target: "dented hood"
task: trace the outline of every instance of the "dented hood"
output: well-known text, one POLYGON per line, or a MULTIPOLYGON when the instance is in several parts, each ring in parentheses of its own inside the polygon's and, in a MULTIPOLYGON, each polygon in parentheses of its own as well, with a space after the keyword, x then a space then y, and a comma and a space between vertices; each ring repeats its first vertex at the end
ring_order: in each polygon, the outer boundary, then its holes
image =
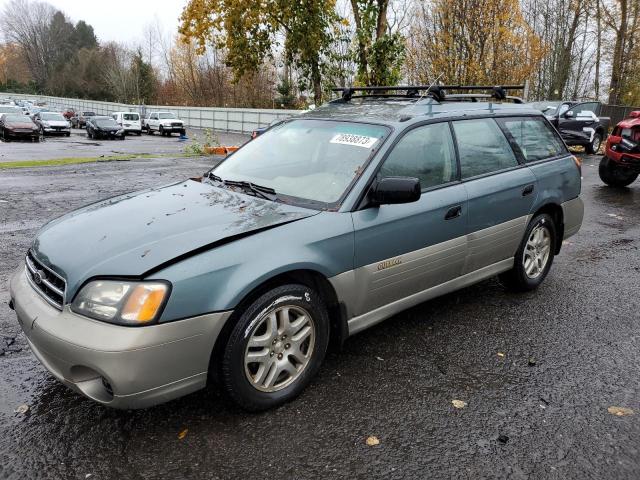
POLYGON ((67 279, 67 297, 68 301, 88 278, 99 276, 141 276, 166 262, 199 249, 210 247, 261 230, 314 215, 317 211, 265 200, 196 181, 189 180, 180 183, 119 196, 92 204, 56 219, 44 226, 34 241, 32 248, 35 257, 67 279))

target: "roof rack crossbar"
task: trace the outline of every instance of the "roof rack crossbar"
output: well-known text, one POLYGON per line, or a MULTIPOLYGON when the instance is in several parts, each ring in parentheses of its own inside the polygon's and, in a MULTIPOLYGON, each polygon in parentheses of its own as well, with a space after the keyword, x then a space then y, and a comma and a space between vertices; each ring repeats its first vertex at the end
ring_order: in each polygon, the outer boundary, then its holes
MULTIPOLYGON (((331 89, 334 92, 343 92, 348 90, 352 92, 366 91, 373 92, 377 91, 400 90, 409 91, 413 90, 418 91, 423 91, 433 87, 434 86, 427 86, 420 85, 416 86, 384 86, 346 87, 335 87, 331 89)), ((510 85, 488 86, 483 86, 475 85, 471 86, 467 85, 435 85, 443 90, 458 90, 462 91, 485 90, 491 90, 499 88, 506 90, 524 90, 525 86, 523 85, 510 85)))
POLYGON ((507 90, 520 90, 524 91, 525 85, 509 85, 491 86, 469 85, 435 85, 427 86, 419 85, 417 86, 376 86, 354 87, 338 87, 332 88, 332 92, 341 92, 341 99, 337 101, 347 102, 354 98, 384 97, 403 98, 413 98, 417 96, 420 91, 427 91, 425 95, 430 97, 439 102, 445 101, 447 97, 452 98, 469 98, 473 101, 473 98, 494 98, 498 100, 511 100, 515 103, 523 103, 521 98, 507 95, 507 90), (455 90, 463 92, 486 91, 490 90, 492 94, 466 94, 466 97, 462 97, 463 94, 446 95, 445 90, 455 90), (404 95, 389 92, 406 92, 404 95), (354 95, 358 92, 363 92, 359 95, 354 95))
MULTIPOLYGON (((524 91, 524 85, 496 85, 492 86, 478 85, 397 85, 393 86, 348 87, 337 87, 330 89, 334 92, 342 92, 340 101, 347 102, 354 98, 382 97, 407 98, 413 98, 417 96, 420 91, 427 91, 425 95, 430 97, 439 102, 445 101, 447 97, 456 98, 464 98, 459 96, 445 94, 445 90, 456 90, 462 92, 491 91, 491 95, 483 94, 476 94, 476 98, 494 98, 497 100, 511 100, 516 103, 523 103, 520 98, 507 95, 507 90, 520 90, 524 91), (404 95, 389 92, 405 92, 404 95), (363 92, 359 95, 354 95, 359 92, 363 92)), ((467 94, 467 98, 472 98, 474 94, 467 94)))

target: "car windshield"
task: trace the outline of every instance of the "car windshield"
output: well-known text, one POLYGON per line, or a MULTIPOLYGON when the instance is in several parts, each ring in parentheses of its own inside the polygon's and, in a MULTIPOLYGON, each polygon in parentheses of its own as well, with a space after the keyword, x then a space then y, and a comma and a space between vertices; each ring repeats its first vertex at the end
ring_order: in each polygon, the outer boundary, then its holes
POLYGON ((94 120, 95 124, 101 127, 118 127, 118 125, 113 119, 109 118, 98 118, 94 120))
POLYGON ((97 115, 93 112, 83 112, 83 116, 94 116, 97 115))
POLYGON ((244 146, 214 169, 212 173, 224 180, 248 182, 273 189, 277 194, 302 199, 305 203, 336 204, 354 180, 362 171, 374 151, 378 149, 389 132, 388 128, 378 125, 334 121, 301 119, 287 122, 273 127, 264 134, 244 146))
POLYGON ((128 113, 123 115, 123 119, 126 120, 131 121, 135 121, 139 120, 139 115, 135 113, 128 113))
POLYGON ((57 113, 41 113, 41 119, 45 121, 66 121, 66 120, 61 114, 57 113))
POLYGON ((172 113, 159 113, 158 115, 159 119, 176 119, 177 117, 172 113))
POLYGON ((558 101, 541 101, 539 102, 533 102, 531 105, 535 108, 541 111, 546 115, 551 116, 555 115, 558 108, 562 103, 558 101))
POLYGON ((30 122, 30 119, 26 116, 22 114, 8 114, 4 115, 4 120, 8 122, 30 122))
POLYGON ((0 114, 5 113, 15 113, 19 111, 19 109, 15 107, 11 106, 0 106, 0 114))

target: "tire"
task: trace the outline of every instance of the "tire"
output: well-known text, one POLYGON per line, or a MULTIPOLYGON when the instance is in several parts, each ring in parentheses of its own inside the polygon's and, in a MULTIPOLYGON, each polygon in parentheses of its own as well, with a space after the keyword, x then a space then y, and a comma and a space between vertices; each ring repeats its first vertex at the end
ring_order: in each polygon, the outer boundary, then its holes
POLYGON ((294 398, 301 393, 317 372, 325 356, 329 339, 329 322, 327 310, 320 296, 311 288, 296 283, 274 288, 255 300, 242 312, 229 337, 223 351, 221 366, 221 379, 226 392, 241 407, 250 411, 260 411, 276 407, 294 398), (309 333, 300 340, 300 346, 296 347, 294 338, 304 331, 309 333), (294 324, 292 330, 285 330, 283 323, 285 317, 294 324), (250 352, 256 358, 255 362, 246 361, 250 352), (249 341, 255 342, 258 346, 249 347, 249 341), (260 351, 265 351, 264 356, 255 356, 260 351), (308 322, 296 327, 296 322, 304 322, 308 322), (296 357, 304 360, 298 363, 296 357))
POLYGON ((165 136, 166 131, 165 133, 163 126, 161 124, 159 127, 159 132, 161 136, 165 136))
POLYGON ((519 292, 534 290, 544 281, 552 265, 556 248, 557 237, 555 224, 552 217, 547 214, 539 214, 533 218, 527 227, 523 238, 514 258, 514 265, 512 269, 498 276, 502 284, 509 290, 519 292), (542 232, 543 238, 536 237, 538 231, 542 232), (531 260, 533 255, 539 260, 531 260), (532 245, 537 245, 533 251, 532 245))
POLYGON ((87 135, 89 139, 93 139, 93 135, 91 131, 89 130, 87 130, 87 135))
POLYGON ((639 174, 619 166, 616 163, 610 160, 607 156, 603 156, 599 165, 599 175, 602 181, 606 184, 613 187, 625 187, 634 182, 637 178, 639 174))
POLYGON ((598 132, 596 132, 593 139, 591 143, 585 145, 585 152, 590 155, 597 154, 600 149, 600 148, 602 141, 602 133, 598 132))
POLYGON ((71 135, 70 131, 69 133, 68 131, 65 135, 66 137, 70 137, 71 135))
POLYGON ((147 134, 149 135, 153 135, 153 132, 150 127, 147 127, 147 134))

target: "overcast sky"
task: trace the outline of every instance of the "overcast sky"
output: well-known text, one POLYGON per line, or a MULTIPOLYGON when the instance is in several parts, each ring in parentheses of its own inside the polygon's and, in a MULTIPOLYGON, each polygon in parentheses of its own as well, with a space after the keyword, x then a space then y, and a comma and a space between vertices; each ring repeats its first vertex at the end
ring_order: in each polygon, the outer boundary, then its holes
MULTIPOLYGON (((103 0, 99 1, 91 0, 44 0, 65 13, 74 23, 81 19, 93 26, 99 41, 108 41, 117 40, 128 44, 142 37, 142 30, 148 23, 155 23, 156 17, 165 31, 173 33, 177 30, 179 16, 188 0, 103 0)), ((0 12, 9 1, 10 0, 0 0, 0 12)))

